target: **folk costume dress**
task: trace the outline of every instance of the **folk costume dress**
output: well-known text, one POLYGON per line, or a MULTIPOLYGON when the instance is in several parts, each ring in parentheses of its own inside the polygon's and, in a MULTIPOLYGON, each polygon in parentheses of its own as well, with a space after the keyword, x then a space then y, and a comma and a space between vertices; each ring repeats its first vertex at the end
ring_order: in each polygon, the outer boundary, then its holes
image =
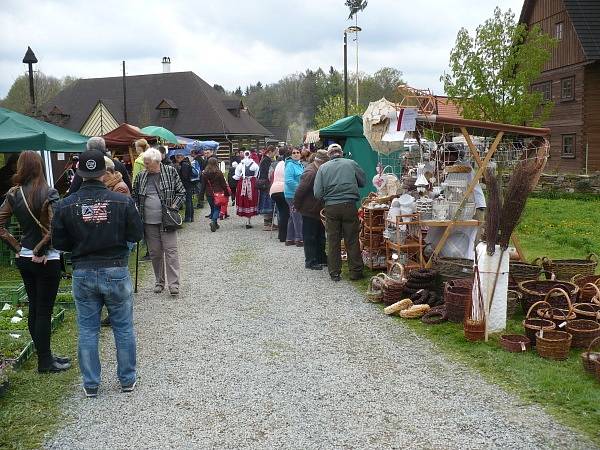
POLYGON ((258 215, 259 192, 256 184, 259 167, 250 157, 245 157, 236 168, 234 179, 238 180, 236 188, 236 215, 249 218, 258 215))

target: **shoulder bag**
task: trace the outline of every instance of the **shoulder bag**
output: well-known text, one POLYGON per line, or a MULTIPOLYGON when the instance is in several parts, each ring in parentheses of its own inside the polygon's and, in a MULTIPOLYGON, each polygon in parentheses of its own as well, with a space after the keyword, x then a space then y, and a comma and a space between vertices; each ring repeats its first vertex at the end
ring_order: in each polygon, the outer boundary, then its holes
POLYGON ((207 177, 207 181, 210 187, 213 192, 213 197, 215 206, 220 207, 227 205, 228 201, 228 200, 223 191, 219 191, 219 192, 215 191, 210 180, 209 181, 207 177))
POLYGON ((174 209, 166 205, 160 193, 160 188, 155 179, 154 184, 160 200, 161 202, 161 218, 162 226, 165 231, 175 231, 182 228, 182 223, 183 221, 177 209, 174 209))

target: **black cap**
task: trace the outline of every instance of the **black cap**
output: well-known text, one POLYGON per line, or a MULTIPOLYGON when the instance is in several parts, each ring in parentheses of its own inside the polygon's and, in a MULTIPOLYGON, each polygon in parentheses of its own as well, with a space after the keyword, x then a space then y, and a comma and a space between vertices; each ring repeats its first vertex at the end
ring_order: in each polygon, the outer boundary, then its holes
POLYGON ((80 155, 77 174, 83 178, 98 178, 105 174, 106 170, 104 155, 98 150, 87 150, 80 155))

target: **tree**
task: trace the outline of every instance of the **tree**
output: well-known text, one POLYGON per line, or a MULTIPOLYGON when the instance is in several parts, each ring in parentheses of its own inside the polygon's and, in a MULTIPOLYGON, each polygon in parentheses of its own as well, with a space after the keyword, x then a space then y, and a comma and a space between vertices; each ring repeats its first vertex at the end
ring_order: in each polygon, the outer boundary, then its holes
MULTIPOLYGON (((46 75, 41 72, 34 72, 34 90, 36 102, 38 108, 48 102, 62 90, 72 83, 78 79, 71 76, 67 76, 61 79, 51 76, 46 75)), ((20 75, 14 82, 5 98, 0 101, 0 106, 22 113, 31 113, 29 89, 29 80, 27 75, 20 75)))
POLYGON ((223 94, 225 94, 226 93, 224 87, 218 84, 214 84, 213 87, 215 90, 223 94))
MULTIPOLYGON (((317 110, 314 120, 315 128, 320 129, 327 126, 336 121, 344 117, 344 101, 343 96, 338 95, 333 97, 326 99, 317 110)), ((362 115, 365 109, 362 105, 350 104, 349 107, 349 115, 362 115)))
POLYGON ((550 57, 555 40, 543 33, 537 24, 528 30, 524 24, 518 24, 511 9, 504 13, 497 7, 494 11, 494 16, 478 27, 473 38, 464 27, 459 31, 455 46, 450 55, 450 73, 445 73, 441 78, 447 95, 460 106, 464 117, 513 124, 528 124, 539 126, 549 116, 553 103, 543 99, 542 92, 531 91, 531 84, 538 78, 545 63, 550 57))
POLYGON ((243 92, 240 85, 239 85, 233 93, 234 96, 242 98, 241 97, 243 96, 243 92))

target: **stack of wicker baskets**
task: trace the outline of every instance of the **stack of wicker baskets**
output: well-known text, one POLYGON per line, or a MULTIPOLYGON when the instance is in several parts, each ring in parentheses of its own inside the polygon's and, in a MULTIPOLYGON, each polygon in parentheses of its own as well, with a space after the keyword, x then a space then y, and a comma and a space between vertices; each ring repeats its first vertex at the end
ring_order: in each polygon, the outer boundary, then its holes
POLYGON ((466 303, 471 301, 472 295, 472 287, 473 279, 464 279, 452 280, 445 283, 444 292, 444 302, 446 306, 447 317, 449 321, 457 323, 463 323, 464 319, 466 303))
POLYGON ((580 288, 579 302, 592 302, 595 298, 600 305, 600 293, 598 288, 600 285, 600 275, 577 275, 571 279, 571 282, 575 284, 580 288))
MULTIPOLYGON (((533 304, 546 299, 548 292, 556 288, 560 288, 566 291, 569 295, 571 303, 576 302, 579 291, 579 287, 572 283, 564 281, 544 280, 530 280, 519 283, 518 289, 522 296, 522 308, 525 313, 530 309, 533 304)), ((566 301, 558 291, 555 291, 547 300, 553 307, 564 308, 568 306, 566 301)))

